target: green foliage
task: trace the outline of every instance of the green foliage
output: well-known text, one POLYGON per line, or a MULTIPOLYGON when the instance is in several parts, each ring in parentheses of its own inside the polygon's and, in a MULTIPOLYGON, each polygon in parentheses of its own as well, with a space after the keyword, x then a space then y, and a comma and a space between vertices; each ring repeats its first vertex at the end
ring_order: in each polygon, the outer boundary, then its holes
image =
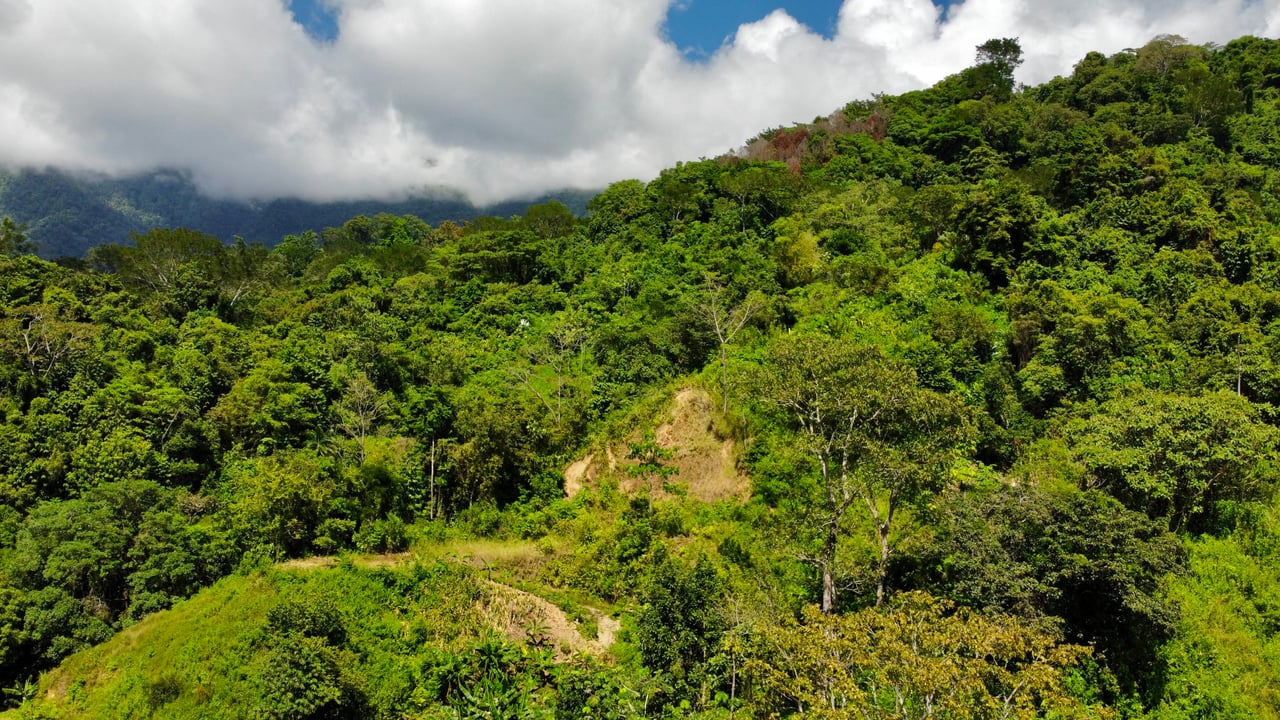
POLYGON ((0 255, 13 256, 33 253, 35 246, 26 236, 27 227, 25 223, 18 223, 6 215, 0 222, 0 255))
POLYGON ((1004 287, 1014 277, 1028 246, 1037 240, 1040 225, 1050 217, 1046 208, 1022 183, 984 180, 955 209, 955 237, 952 261, 959 268, 980 273, 995 288, 1004 287))
POLYGON ((990 76, 987 82, 1003 96, 1007 97, 1014 87, 1013 71, 1022 63, 1022 50, 1017 38, 999 38, 989 40, 978 46, 976 55, 977 69, 990 76))
POLYGON ((264 659, 256 681, 261 685, 261 699, 254 708, 255 714, 265 718, 303 718, 310 719, 351 717, 355 709, 351 689, 345 687, 341 656, 319 638, 295 635, 288 635, 277 639, 264 659))
POLYGON ((854 507, 864 507, 873 525, 878 549, 876 603, 883 602, 896 513, 941 488, 952 460, 971 435, 968 414, 957 398, 918 387, 911 368, 885 357, 879 348, 862 346, 819 335, 792 335, 771 344, 766 366, 760 367, 751 385, 764 411, 783 427, 795 433, 794 445, 814 458, 819 475, 817 496, 809 500, 818 510, 818 521, 826 531, 814 559, 823 577, 822 611, 831 613, 837 605, 834 578, 837 548, 846 514, 854 507))
MULTIPOLYGON (((483 621, 475 605, 482 595, 471 571, 457 565, 435 564, 388 570, 337 569, 260 574, 224 579, 200 595, 139 623, 126 634, 73 657, 58 672, 82 688, 73 711, 90 717, 132 712, 167 717, 237 718, 249 713, 272 717, 389 717, 409 713, 411 717, 431 717, 431 709, 444 709, 432 698, 438 687, 435 674, 419 655, 425 642, 460 658, 472 657, 469 649, 491 642, 480 637, 483 621), (100 673, 107 666, 120 668, 120 673, 100 673)), ((529 663, 531 677, 545 677, 539 661, 529 663)), ((512 666, 484 666, 500 675, 512 666)))
POLYGON ((1161 651, 1168 666, 1164 703, 1151 717, 1164 719, 1203 716, 1227 718, 1277 718, 1280 701, 1273 679, 1276 668, 1280 666, 1280 624, 1276 621, 1280 602, 1280 580, 1274 563, 1275 553, 1249 552, 1248 545, 1235 538, 1224 539, 1205 537, 1190 544, 1191 573, 1172 582, 1170 597, 1179 603, 1182 616, 1179 635, 1161 651))
POLYGON ((313 451, 300 451, 290 453, 280 452, 259 458, 248 458, 226 465, 223 483, 226 505, 221 517, 246 548, 260 541, 278 553, 296 555, 306 552, 319 540, 322 528, 327 528, 323 521, 337 514, 338 486, 331 462, 313 451))
POLYGON ((918 718, 939 717, 1110 717, 1106 708, 1086 707, 1069 694, 1065 674, 1090 654, 1087 648, 1060 643, 1052 634, 1025 624, 1015 618, 986 616, 958 609, 925 593, 909 593, 896 597, 890 605, 843 616, 826 616, 810 606, 800 622, 759 628, 759 637, 748 658, 748 670, 760 680, 761 692, 755 701, 761 714, 791 706, 816 717, 918 718))
POLYGON ((1117 501, 1097 491, 1060 495, 1034 489, 1001 487, 993 491, 959 493, 936 505, 927 517, 934 537, 908 552, 897 571, 908 575, 902 582, 942 593, 967 606, 994 610, 1038 621, 1062 621, 1069 640, 1095 646, 1101 664, 1119 677, 1123 692, 1143 691, 1154 700, 1160 668, 1158 648, 1176 634, 1177 606, 1163 597, 1162 584, 1167 576, 1186 570, 1185 554, 1175 537, 1167 532, 1164 524, 1123 508, 1117 501))
MULTIPOLYGON (((132 246, 100 246, 86 263, 51 264, 27 254, 26 235, 48 256, 82 241, 57 223, 14 211, 0 226, 0 683, 11 703, 30 696, 37 673, 127 627, 149 637, 147 671, 89 671, 102 648, 71 658, 53 709, 65 715, 186 717, 230 715, 379 717, 702 716, 765 713, 883 711, 896 681, 910 716, 942 676, 965 680, 946 701, 959 717, 999 703, 1010 712, 1138 716, 1265 716, 1274 692, 1275 405, 1280 404, 1280 135, 1280 42, 1253 37, 1205 48, 1163 35, 1135 50, 1085 56, 1069 75, 1034 88, 1014 84, 1022 46, 1008 37, 980 45, 975 65, 927 89, 852 104, 812 124, 766 131, 736 156, 681 164, 650 181, 618 181, 592 200, 585 218, 552 201, 459 223, 348 204, 338 217, 273 204, 280 231, 227 245, 202 231, 152 228, 159 186, 187 187, 174 175, 111 185, 138 222, 132 246), (511 632, 486 583, 510 580, 572 599, 572 619, 611 636, 601 605, 623 621, 608 661, 567 660, 538 633, 511 632), (453 565, 366 572, 349 552, 394 553, 457 542, 469 556, 476 534, 488 537, 485 581, 453 565), (320 566, 339 553, 341 570, 217 581, 285 560, 320 566), (901 642, 906 621, 937 625, 926 654, 901 642), (669 399, 714 387, 717 398, 667 410, 669 399), (851 705, 832 707, 818 677, 836 680, 851 705), (656 501, 618 489, 629 472, 641 477, 656 501), (800 607, 816 601, 830 616, 792 623, 800 607), (819 631, 849 653, 819 658, 819 631), (984 633, 1003 643, 984 656, 974 649, 984 633), (1007 694, 1022 678, 1040 694, 1007 694)), ((101 198, 95 183, 26 172, 7 185, 56 183, 65 197, 101 198)))
POLYGON ((669 556, 659 556, 640 600, 643 604, 637 618, 635 640, 643 665, 657 672, 671 673, 676 683, 693 688, 706 683, 707 664, 719 643, 725 622, 719 611, 723 588, 714 568, 706 558, 700 558, 692 568, 669 556))
POLYGON ((464 654, 442 656, 433 671, 439 701, 453 709, 459 718, 525 718, 537 716, 536 710, 549 682, 547 658, 516 647, 498 638, 487 637, 464 654))
POLYGON ((1155 518, 1167 518, 1171 528, 1198 531, 1221 529, 1235 507, 1270 497, 1274 489, 1274 468, 1270 467, 1277 440, 1275 428, 1260 421, 1260 409, 1242 398, 1222 391, 1194 397, 1144 390, 1105 403, 1087 420, 1070 423, 1066 429, 1087 472, 1086 484, 1107 490, 1131 507, 1155 518))

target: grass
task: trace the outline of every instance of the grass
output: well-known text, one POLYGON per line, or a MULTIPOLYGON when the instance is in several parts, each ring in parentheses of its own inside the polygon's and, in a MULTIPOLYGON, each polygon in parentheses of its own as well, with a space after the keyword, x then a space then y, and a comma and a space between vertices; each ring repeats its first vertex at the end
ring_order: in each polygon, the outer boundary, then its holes
POLYGON ((276 643, 268 628, 268 614, 286 598, 317 604, 336 601, 346 638, 341 648, 352 675, 362 679, 370 703, 403 704, 417 679, 414 674, 421 652, 457 652, 482 638, 486 630, 476 606, 482 592, 474 570, 458 563, 409 563, 396 567, 361 567, 355 562, 332 567, 275 568, 250 575, 226 578, 192 598, 120 632, 108 642, 74 655, 41 678, 36 699, 22 708, 0 716, 14 720, 32 718, 243 718, 255 715, 270 668, 271 651, 276 643))
POLYGON ((50 716, 59 718, 206 717, 239 717, 236 708, 243 691, 244 671, 240 660, 253 654, 251 645, 277 595, 275 582, 263 574, 246 577, 231 577, 164 612, 157 613, 120 632, 108 642, 76 654, 41 679, 35 706, 7 713, 0 717, 17 718, 50 716), (159 707, 151 707, 157 700, 166 698, 174 687, 177 694, 159 707))
POLYGON ((1178 601, 1182 614, 1179 636, 1163 650, 1170 667, 1164 708, 1153 716, 1158 719, 1190 716, 1274 720, 1280 719, 1280 694, 1276 689, 1276 672, 1280 665, 1280 572, 1270 559, 1249 556, 1234 538, 1221 539, 1206 537, 1189 542, 1192 574, 1170 580, 1169 594, 1178 601))

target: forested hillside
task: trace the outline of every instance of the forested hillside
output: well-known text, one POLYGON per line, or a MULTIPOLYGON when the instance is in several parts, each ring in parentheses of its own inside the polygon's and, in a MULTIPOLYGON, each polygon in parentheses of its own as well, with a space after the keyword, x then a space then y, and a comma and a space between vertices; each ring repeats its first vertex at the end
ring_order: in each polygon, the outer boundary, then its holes
POLYGON ((21 226, 6 223, 0 241, 0 679, 14 717, 519 718, 743 717, 892 718, 1280 718, 1280 532, 1276 408, 1280 395, 1280 41, 1247 37, 1208 49, 1163 36, 1134 51, 1084 57, 1068 77, 1017 89, 1018 42, 998 39, 979 46, 975 65, 927 90, 860 101, 807 125, 766 131, 735 156, 680 164, 651 182, 619 181, 591 201, 583 218, 556 202, 459 225, 384 214, 282 239, 273 249, 165 228, 92 252, 82 266, 50 264, 25 253, 21 226))
MULTIPOLYGON (((27 225, 26 234, 40 257, 51 260, 65 257, 80 258, 96 246, 125 243, 133 233, 143 233, 158 227, 182 227, 209 233, 229 241, 235 237, 272 246, 285 235, 337 225, 359 214, 412 214, 428 222, 461 221, 488 214, 505 215, 523 210, 530 202, 511 201, 480 208, 458 193, 426 192, 396 200, 313 202, 290 198, 254 202, 213 198, 201 192, 189 174, 168 169, 121 178, 75 175, 52 169, 0 169, 0 214, 27 225)), ((556 192, 554 196, 580 212, 590 195, 577 191, 556 192)))

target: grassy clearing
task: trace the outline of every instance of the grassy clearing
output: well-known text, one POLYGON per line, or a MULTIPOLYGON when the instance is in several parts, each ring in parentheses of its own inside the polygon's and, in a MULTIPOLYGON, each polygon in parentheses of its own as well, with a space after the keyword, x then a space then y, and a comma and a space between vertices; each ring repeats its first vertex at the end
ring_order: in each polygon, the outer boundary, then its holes
POLYGON ((324 642, 322 658, 333 662, 335 687, 367 706, 386 709, 408 702, 413 689, 423 682, 422 654, 458 652, 489 633, 481 610, 488 596, 475 570, 457 563, 418 563, 393 567, 360 567, 358 563, 340 563, 338 567, 275 568, 250 575, 227 578, 196 596, 119 633, 108 642, 75 655, 41 679, 36 700, 5 718, 237 718, 266 716, 281 677, 296 669, 278 650, 289 638, 279 627, 282 607, 302 607, 302 627, 308 627, 310 615, 331 608, 334 630, 324 642))
POLYGON ((305 608, 337 608, 341 641, 331 641, 326 651, 341 669, 334 686, 363 704, 360 709, 384 708, 400 717, 408 705, 426 713, 432 705, 432 669, 442 656, 463 651, 496 635, 518 645, 529 642, 527 628, 540 629, 550 646, 571 653, 605 654, 617 635, 617 609, 574 590, 552 588, 540 579, 541 571, 559 550, 551 540, 440 539, 418 541, 408 553, 385 555, 346 555, 295 560, 245 576, 231 576, 167 611, 154 614, 101 645, 75 655, 41 678, 35 700, 0 717, 13 720, 92 718, 239 718, 263 716, 272 701, 273 681, 290 670, 280 666, 282 636, 272 623, 291 602, 305 608))
POLYGON ((76 654, 42 678, 34 706, 2 715, 7 718, 50 717, 63 718, 200 717, 234 717, 243 697, 245 676, 244 659, 254 656, 253 645, 268 610, 277 601, 277 584, 268 575, 257 574, 247 577, 230 577, 167 611, 157 613, 123 631, 108 642, 76 654))

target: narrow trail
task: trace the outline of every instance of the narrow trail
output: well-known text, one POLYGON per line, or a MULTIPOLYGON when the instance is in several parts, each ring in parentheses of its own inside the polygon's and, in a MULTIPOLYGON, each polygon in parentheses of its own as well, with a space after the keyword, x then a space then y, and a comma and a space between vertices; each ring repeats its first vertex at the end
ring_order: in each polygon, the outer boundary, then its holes
MULTIPOLYGON (((595 626, 594 639, 583 633, 580 623, 569 617, 564 609, 544 597, 497 580, 490 576, 481 581, 488 590, 487 597, 481 601, 482 611, 494 629, 513 641, 549 646, 564 658, 577 652, 598 657, 606 656, 616 640, 622 625, 617 619, 592 606, 580 606, 590 614, 595 626)), ((502 546, 503 552, 486 553, 484 546, 467 546, 467 550, 478 551, 461 554, 456 550, 435 554, 435 558, 452 557, 475 568, 500 568, 500 560, 511 557, 511 546, 502 546)), ((353 566, 366 569, 385 568, 406 565, 425 556, 411 553, 349 556, 353 566)), ((302 572, 339 567, 340 559, 334 556, 317 556, 286 561, 277 565, 281 569, 302 572)))
POLYGON ((548 600, 530 592, 494 581, 484 581, 494 593, 485 610, 492 624, 511 640, 545 645, 555 649, 560 656, 583 653, 601 657, 606 655, 614 642, 620 625, 618 621, 593 608, 585 608, 593 614, 596 626, 596 637, 592 639, 583 635, 579 623, 570 618, 562 608, 548 600))

